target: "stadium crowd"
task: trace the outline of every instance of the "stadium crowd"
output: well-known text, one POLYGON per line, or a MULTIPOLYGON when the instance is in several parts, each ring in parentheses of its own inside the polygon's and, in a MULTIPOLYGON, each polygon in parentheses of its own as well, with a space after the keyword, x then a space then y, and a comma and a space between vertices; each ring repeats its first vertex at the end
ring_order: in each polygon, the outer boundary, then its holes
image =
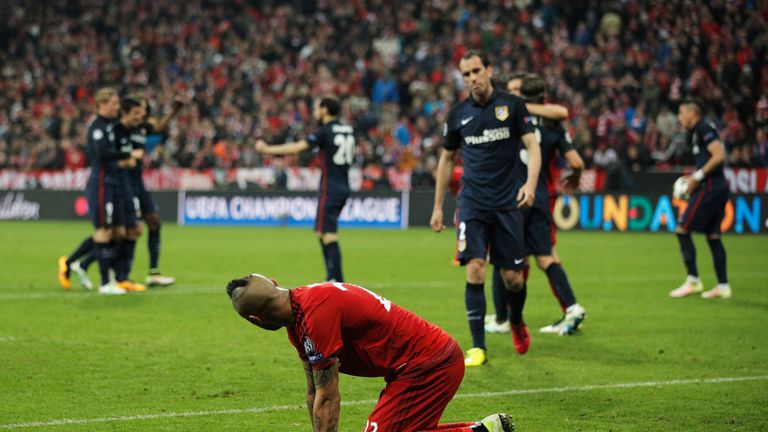
POLYGON ((413 171, 413 185, 431 184, 447 108, 466 94, 456 64, 465 51, 478 48, 489 54, 498 80, 518 70, 542 73, 551 87, 551 99, 569 106, 568 130, 588 166, 627 172, 692 163, 690 148, 676 120, 677 103, 688 94, 703 99, 722 134, 732 166, 768 166, 768 30, 768 0, 566 1, 553 0, 455 1, 313 0, 275 1, 211 1, 127 0, 117 3, 104 0, 52 0, 44 2, 8 1, 0 5, 6 23, 0 28, 0 168, 47 169, 85 167, 85 129, 93 111, 93 91, 103 85, 116 85, 123 93, 142 92, 153 101, 153 113, 166 112, 176 96, 188 102, 165 138, 152 148, 146 162, 151 167, 174 166, 198 169, 268 166, 272 164, 309 165, 316 163, 311 155, 278 161, 256 154, 252 145, 256 136, 275 143, 298 137, 312 120, 311 97, 333 93, 343 98, 343 116, 355 125, 359 134, 356 162, 370 179, 381 179, 388 167, 413 171))

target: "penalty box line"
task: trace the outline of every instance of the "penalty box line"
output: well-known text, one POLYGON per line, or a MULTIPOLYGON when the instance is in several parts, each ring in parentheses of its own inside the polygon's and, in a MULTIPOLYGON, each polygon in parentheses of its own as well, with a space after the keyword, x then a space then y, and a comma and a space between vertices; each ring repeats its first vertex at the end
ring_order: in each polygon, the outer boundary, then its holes
MULTIPOLYGON (((590 385, 510 390, 508 391, 459 394, 454 398, 466 399, 537 394, 575 392, 583 392, 597 390, 626 389, 683 385, 731 383, 750 381, 768 381, 768 375, 757 376, 708 378, 692 379, 681 379, 662 381, 654 381, 590 385)), ((117 416, 94 418, 76 418, 6 424, 0 425, 0 429, 17 429, 79 424, 104 423, 149 420, 168 418, 179 418, 205 416, 250 414, 294 410, 306 410, 306 405, 281 405, 240 409, 235 409, 160 413, 126 416, 117 416)), ((377 401, 372 400, 344 401, 340 405, 347 406, 373 404, 377 401)))

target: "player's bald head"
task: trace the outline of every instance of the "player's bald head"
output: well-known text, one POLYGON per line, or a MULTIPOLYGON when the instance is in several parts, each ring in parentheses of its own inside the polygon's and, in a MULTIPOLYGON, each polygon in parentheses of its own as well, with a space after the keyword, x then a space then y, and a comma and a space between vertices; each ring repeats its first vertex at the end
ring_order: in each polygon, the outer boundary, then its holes
POLYGON ((282 326, 274 322, 273 318, 278 307, 277 302, 279 291, 284 289, 279 289, 274 281, 260 274, 251 274, 241 278, 231 280, 227 285, 226 290, 237 313, 252 323, 260 327, 270 330, 276 330, 282 326))
POLYGON ((261 310, 276 291, 274 282, 262 275, 256 274, 251 274, 239 279, 235 279, 229 282, 226 289, 235 308, 242 316, 244 312, 261 310))

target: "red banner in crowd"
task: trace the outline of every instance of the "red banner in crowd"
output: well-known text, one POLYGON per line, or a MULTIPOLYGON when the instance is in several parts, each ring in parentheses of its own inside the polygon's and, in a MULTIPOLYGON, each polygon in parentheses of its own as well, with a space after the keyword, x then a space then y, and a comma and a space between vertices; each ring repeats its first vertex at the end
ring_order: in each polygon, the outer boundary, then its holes
MULTIPOLYGON (((148 190, 212 190, 216 186, 237 185, 240 189, 257 188, 264 189, 273 188, 282 181, 287 189, 298 191, 317 190, 321 173, 319 168, 289 168, 284 171, 285 177, 280 180, 279 173, 272 168, 255 168, 224 170, 209 170, 201 171, 178 168, 163 168, 143 171, 144 182, 148 190)), ((36 170, 26 171, 0 170, 0 190, 26 190, 33 189, 56 190, 85 190, 90 172, 89 168, 75 170, 36 170)), ((401 172, 391 167, 385 173, 393 191, 410 190, 410 172, 401 172)), ((363 171, 358 168, 352 168, 349 175, 351 188, 355 191, 369 189, 363 171)))
MULTIPOLYGON (((85 190, 91 169, 85 168, 77 170, 34 170, 22 172, 21 171, 5 170, 0 170, 0 190, 19 190, 34 189, 57 190, 85 190)), ((214 176, 211 170, 204 171, 176 168, 165 168, 154 170, 145 170, 143 177, 148 190, 211 190, 214 186, 214 176)))
POLYGON ((768 193, 768 169, 733 168, 725 168, 725 177, 729 184, 731 193, 755 193, 757 194, 768 193))
MULTIPOLYGON (((178 168, 164 168, 144 171, 143 177, 146 187, 150 190, 212 190, 216 186, 236 185, 240 189, 258 188, 262 189, 273 188, 282 184, 289 190, 298 191, 317 190, 321 171, 317 168, 289 168, 284 171, 284 177, 273 168, 247 168, 227 170, 208 170, 202 171, 178 168)), ((85 190, 90 171, 86 168, 77 170, 36 170, 28 171, 0 170, 0 190, 26 190, 33 189, 56 190, 85 190)), ((746 193, 755 194, 768 193, 768 169, 725 168, 725 176, 733 193, 746 193)), ((601 170, 585 170, 581 177, 579 190, 586 193, 601 192, 605 191, 606 173, 601 170)), ((380 169, 376 174, 385 177, 392 190, 399 191, 411 189, 411 173, 390 168, 382 173, 380 169)), ((351 188, 356 191, 369 189, 374 186, 369 171, 352 168, 349 175, 351 188)), ((564 172, 560 169, 552 173, 553 178, 560 179, 564 172)), ((558 192, 561 187, 557 181, 558 192)))

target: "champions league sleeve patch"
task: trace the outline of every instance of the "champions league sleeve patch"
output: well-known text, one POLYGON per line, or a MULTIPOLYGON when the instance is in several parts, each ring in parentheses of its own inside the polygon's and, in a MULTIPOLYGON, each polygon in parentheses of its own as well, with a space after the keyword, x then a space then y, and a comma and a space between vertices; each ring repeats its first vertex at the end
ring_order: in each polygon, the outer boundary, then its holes
POLYGON ((306 354, 308 358, 310 365, 321 361, 325 358, 322 353, 315 353, 316 348, 313 342, 310 338, 306 337, 303 340, 303 346, 306 354))
POLYGON ((102 130, 100 129, 95 129, 92 134, 94 140, 99 140, 103 138, 104 136, 104 134, 102 130))

